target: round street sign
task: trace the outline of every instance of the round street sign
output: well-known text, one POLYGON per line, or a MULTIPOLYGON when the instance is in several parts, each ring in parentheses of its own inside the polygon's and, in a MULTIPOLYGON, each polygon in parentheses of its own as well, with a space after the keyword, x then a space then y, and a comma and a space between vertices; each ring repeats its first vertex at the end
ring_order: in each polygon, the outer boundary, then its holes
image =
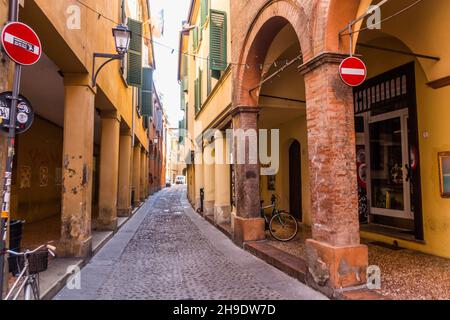
MULTIPOLYGON (((33 122, 34 118, 34 112, 32 108, 31 104, 24 96, 20 95, 17 107, 16 124, 16 133, 19 134, 26 132, 31 126, 33 122)), ((11 106, 12 100, 11 101, 12 92, 4 92, 0 94, 0 129, 8 133, 9 127, 9 123, 11 106)))
POLYGON ((39 61, 42 51, 41 43, 36 33, 28 26, 19 22, 11 22, 3 28, 1 36, 1 44, 10 58, 18 64, 27 66, 32 65, 39 61))
POLYGON ((341 78, 343 82, 350 86, 355 87, 361 85, 366 80, 367 74, 367 70, 366 66, 362 60, 358 58, 354 57, 349 57, 344 59, 339 67, 339 71, 341 78))

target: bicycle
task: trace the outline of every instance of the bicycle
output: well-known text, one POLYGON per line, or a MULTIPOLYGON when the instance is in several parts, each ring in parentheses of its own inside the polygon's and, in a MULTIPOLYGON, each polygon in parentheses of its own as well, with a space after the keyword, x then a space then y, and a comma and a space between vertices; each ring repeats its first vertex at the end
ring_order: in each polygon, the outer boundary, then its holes
POLYGON ((10 250, 5 251, 10 255, 10 258, 16 258, 13 267, 19 272, 17 278, 12 287, 6 295, 5 300, 17 300, 21 292, 23 292, 23 300, 40 300, 39 273, 46 271, 48 266, 48 255, 51 254, 54 258, 55 256, 56 247, 49 245, 43 245, 32 251, 28 250, 24 252, 17 252, 10 250))
POLYGON ((298 224, 296 218, 287 212, 283 210, 278 210, 277 205, 278 201, 276 195, 272 195, 271 200, 272 205, 264 207, 263 206, 264 201, 261 201, 261 216, 265 219, 266 229, 268 229, 273 238, 277 240, 282 242, 286 242, 290 241, 295 238, 298 232, 298 224), (265 210, 272 209, 272 211, 269 217, 265 214, 265 210))

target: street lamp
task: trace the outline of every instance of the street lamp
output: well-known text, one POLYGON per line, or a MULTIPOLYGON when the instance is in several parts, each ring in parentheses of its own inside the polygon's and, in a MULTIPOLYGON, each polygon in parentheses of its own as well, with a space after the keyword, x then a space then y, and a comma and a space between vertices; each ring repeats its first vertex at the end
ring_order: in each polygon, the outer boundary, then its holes
POLYGON ((126 26, 122 25, 118 25, 118 26, 112 29, 113 34, 115 41, 116 50, 119 55, 123 55, 128 51, 130 42, 131 34, 131 32, 126 26))
POLYGON ((119 25, 112 29, 113 38, 114 37, 117 54, 98 53, 94 53, 93 65, 92 74, 92 85, 95 89, 97 78, 99 73, 103 68, 107 64, 114 60, 122 60, 125 55, 128 51, 130 42, 131 35, 131 31, 124 25, 119 25), (95 71, 95 64, 96 58, 108 58, 108 60, 101 65, 97 71, 95 71))

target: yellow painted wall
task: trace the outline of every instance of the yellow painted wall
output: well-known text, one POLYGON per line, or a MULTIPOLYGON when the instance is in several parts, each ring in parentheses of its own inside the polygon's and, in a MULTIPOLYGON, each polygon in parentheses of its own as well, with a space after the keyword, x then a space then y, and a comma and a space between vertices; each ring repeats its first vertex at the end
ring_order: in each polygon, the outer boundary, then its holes
POLYGON ((285 210, 289 211, 289 149, 292 143, 296 140, 301 144, 301 167, 302 175, 301 179, 302 185, 302 203, 303 223, 307 225, 311 224, 311 210, 309 182, 309 172, 308 149, 306 130, 306 117, 302 116, 288 121, 279 125, 280 133, 280 169, 276 177, 276 191, 268 191, 268 176, 261 176, 260 191, 261 189, 261 200, 264 200, 264 205, 269 205, 272 193, 278 195, 280 199, 279 209, 285 210))
POLYGON ((30 223, 44 219, 51 216, 59 214, 61 210, 61 173, 63 141, 63 129, 39 117, 36 117, 32 126, 28 131, 17 136, 16 159, 13 173, 12 206, 12 219, 22 219, 30 223), (25 177, 27 171, 31 171, 31 178, 28 184, 25 177), (47 172, 47 176, 45 180, 45 172, 47 172))

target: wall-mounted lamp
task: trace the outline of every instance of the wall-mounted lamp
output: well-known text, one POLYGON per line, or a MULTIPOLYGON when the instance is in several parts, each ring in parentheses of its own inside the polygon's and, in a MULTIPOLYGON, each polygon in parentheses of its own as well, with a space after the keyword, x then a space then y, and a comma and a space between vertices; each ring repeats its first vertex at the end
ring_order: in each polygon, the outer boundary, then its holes
POLYGON ((103 67, 109 63, 114 60, 122 60, 125 55, 128 51, 130 43, 131 33, 127 26, 123 25, 119 25, 112 29, 113 37, 114 37, 117 54, 94 53, 93 65, 92 74, 93 74, 92 81, 92 86, 96 88, 96 83, 99 72, 103 69, 103 67), (101 65, 97 71, 95 71, 95 64, 96 58, 108 58, 108 60, 101 65))

